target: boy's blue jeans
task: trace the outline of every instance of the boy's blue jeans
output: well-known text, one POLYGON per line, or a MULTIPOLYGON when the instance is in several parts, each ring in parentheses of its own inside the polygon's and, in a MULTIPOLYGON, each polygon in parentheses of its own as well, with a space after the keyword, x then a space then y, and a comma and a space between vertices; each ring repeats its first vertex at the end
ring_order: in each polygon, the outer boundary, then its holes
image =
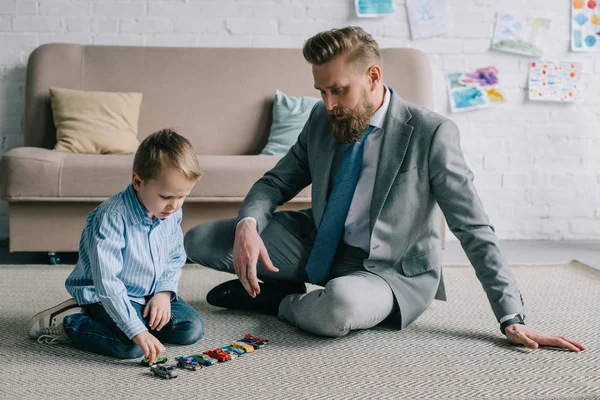
MULTIPOLYGON (((75 346, 88 351, 113 357, 126 359, 139 358, 143 356, 143 350, 124 334, 117 326, 105 310, 101 303, 85 305, 86 314, 72 314, 64 318, 63 325, 65 332, 75 346)), ((193 344, 202 338, 204 333, 204 323, 200 315, 187 303, 178 297, 177 300, 171 302, 171 321, 159 331, 149 330, 162 344, 166 343, 186 345, 193 344)), ((131 302, 139 317, 148 326, 148 318, 142 318, 144 305, 131 302)))

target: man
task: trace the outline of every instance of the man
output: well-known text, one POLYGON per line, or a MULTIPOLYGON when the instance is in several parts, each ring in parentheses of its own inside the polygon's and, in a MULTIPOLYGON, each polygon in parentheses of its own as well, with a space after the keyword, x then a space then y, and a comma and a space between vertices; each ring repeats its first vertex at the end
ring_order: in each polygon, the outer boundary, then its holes
POLYGON ((216 306, 272 313, 306 331, 322 336, 343 336, 351 330, 371 328, 387 319, 397 320, 403 329, 416 319, 435 298, 444 299, 438 204, 473 265, 503 331, 511 342, 535 348, 539 345, 550 345, 578 351, 586 348, 572 339, 538 332, 524 325, 524 307, 516 282, 498 246, 497 240, 472 183, 473 178, 461 151, 457 126, 449 120, 424 108, 405 102, 382 81, 380 49, 374 39, 359 27, 348 27, 319 33, 306 42, 302 54, 312 65, 315 87, 321 94, 323 102, 316 105, 296 143, 277 165, 254 184, 243 203, 237 219, 214 221, 199 225, 186 234, 185 244, 189 259, 212 268, 236 273, 238 278, 211 289, 206 300, 216 306), (300 211, 273 212, 277 206, 285 203, 312 182, 312 209, 300 211), (306 292, 306 281, 323 285, 323 289, 306 292))

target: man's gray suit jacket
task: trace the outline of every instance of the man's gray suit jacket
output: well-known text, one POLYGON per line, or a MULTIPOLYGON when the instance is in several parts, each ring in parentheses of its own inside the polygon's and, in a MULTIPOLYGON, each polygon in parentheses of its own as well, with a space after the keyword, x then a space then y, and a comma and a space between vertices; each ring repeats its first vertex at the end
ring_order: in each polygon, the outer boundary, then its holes
MULTIPOLYGON (((499 248, 496 236, 473 184, 473 175, 466 163, 461 149, 458 127, 450 120, 424 108, 404 101, 390 88, 392 97, 383 127, 384 133, 370 210, 370 253, 364 264, 366 269, 382 277, 391 287, 399 306, 403 328, 416 319, 430 304, 434 298, 446 300, 442 274, 442 251, 440 243, 440 207, 450 229, 459 240, 485 291, 497 320, 509 314, 524 314, 523 304, 517 284, 499 248)), ((332 134, 324 104, 320 102, 314 108, 297 141, 285 156, 252 187, 245 199, 238 215, 238 220, 248 216, 256 219, 260 233, 268 225, 276 208, 290 200, 304 188, 312 184, 312 208, 307 213, 314 223, 313 232, 319 225, 326 206, 332 165, 337 143, 332 134)), ((306 229, 299 225, 296 229, 306 229)))

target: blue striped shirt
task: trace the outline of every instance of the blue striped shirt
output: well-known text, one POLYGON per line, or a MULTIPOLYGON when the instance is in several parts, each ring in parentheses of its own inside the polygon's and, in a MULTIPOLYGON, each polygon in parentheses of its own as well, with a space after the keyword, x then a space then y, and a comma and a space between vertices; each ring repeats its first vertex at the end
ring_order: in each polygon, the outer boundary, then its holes
POLYGON ((129 185, 125 191, 121 192, 99 205, 88 215, 79 246, 79 260, 74 269, 65 282, 66 289, 79 304, 101 303, 120 329, 130 338, 147 329, 130 302, 146 304, 145 296, 151 296, 160 291, 171 291, 175 296, 186 256, 180 224, 182 217, 181 209, 162 220, 157 218, 151 219, 137 198, 133 186, 129 185))

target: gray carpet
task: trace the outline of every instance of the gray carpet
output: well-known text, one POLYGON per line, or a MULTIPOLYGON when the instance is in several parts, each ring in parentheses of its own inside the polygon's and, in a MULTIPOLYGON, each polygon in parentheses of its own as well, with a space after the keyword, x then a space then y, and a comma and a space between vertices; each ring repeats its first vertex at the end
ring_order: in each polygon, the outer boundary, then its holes
POLYGON ((0 266, 0 399, 166 398, 273 399, 600 399, 600 272, 573 261, 569 265, 512 267, 523 293, 531 325, 573 337, 590 347, 587 351, 577 354, 549 348, 533 351, 510 345, 500 333, 488 303, 471 267, 449 266, 445 268, 448 303, 436 302, 407 330, 397 331, 390 327, 380 327, 335 339, 318 338, 305 334, 273 317, 213 308, 203 301, 207 290, 230 276, 195 266, 185 266, 179 293, 200 312, 206 323, 205 338, 196 345, 185 347, 167 347, 167 357, 196 352, 228 343, 248 332, 272 340, 270 345, 238 359, 194 372, 182 371, 177 379, 169 381, 154 377, 134 360, 117 360, 91 354, 61 345, 41 345, 26 337, 26 328, 30 317, 40 310, 68 298, 62 284, 71 267, 27 266, 0 266))

